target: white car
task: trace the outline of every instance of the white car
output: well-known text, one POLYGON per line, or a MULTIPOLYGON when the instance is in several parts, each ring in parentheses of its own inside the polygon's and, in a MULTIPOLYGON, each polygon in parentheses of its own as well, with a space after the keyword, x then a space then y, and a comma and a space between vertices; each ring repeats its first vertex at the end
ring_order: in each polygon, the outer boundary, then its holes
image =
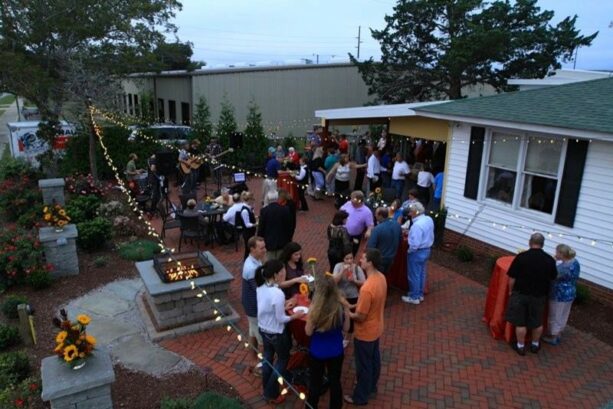
POLYGON ((144 134, 150 135, 157 140, 164 143, 178 144, 182 144, 188 141, 188 134, 192 132, 192 128, 188 126, 174 125, 153 125, 149 127, 131 126, 130 125, 131 133, 128 140, 133 141, 141 130, 144 134))

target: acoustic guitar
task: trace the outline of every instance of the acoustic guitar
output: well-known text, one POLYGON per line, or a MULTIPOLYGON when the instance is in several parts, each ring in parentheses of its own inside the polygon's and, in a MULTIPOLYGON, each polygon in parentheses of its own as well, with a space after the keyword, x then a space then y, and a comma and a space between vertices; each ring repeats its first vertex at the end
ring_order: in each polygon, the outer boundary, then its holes
POLYGON ((205 157, 207 157, 214 160, 226 154, 234 152, 234 148, 230 148, 218 154, 213 156, 205 155, 192 156, 186 161, 181 161, 180 166, 181 172, 185 175, 191 173, 191 169, 198 169, 205 161, 205 157))

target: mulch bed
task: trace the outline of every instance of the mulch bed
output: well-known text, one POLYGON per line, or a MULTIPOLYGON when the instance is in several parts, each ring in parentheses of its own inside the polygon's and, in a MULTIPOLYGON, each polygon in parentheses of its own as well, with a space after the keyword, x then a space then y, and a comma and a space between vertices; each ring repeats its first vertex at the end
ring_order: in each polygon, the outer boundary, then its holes
MULTIPOLYGON (((79 252, 80 275, 55 281, 51 287, 45 290, 37 291, 24 287, 10 289, 0 297, 0 304, 8 294, 16 294, 25 295, 34 309, 38 344, 34 346, 15 348, 28 352, 34 373, 39 374, 41 360, 46 357, 52 355, 56 330, 51 321, 58 313, 58 308, 96 288, 118 279, 135 278, 137 273, 133 262, 122 259, 116 252, 107 250, 93 253, 79 252), (103 256, 107 262, 105 267, 95 267, 94 260, 103 256)), ((196 369, 187 373, 170 375, 160 379, 146 374, 130 371, 117 364, 114 367, 116 380, 112 387, 113 400, 118 408, 148 409, 159 408, 159 403, 162 398, 194 397, 207 390, 214 391, 233 398, 238 398, 237 392, 228 384, 211 373, 206 374, 196 369)), ((48 404, 38 402, 37 407, 48 408, 48 404)))
MULTIPOLYGON (((568 324, 589 334, 613 347, 613 308, 593 299, 589 299, 583 303, 575 303, 572 308, 568 324)), ((432 257, 432 261, 487 287, 489 283, 495 260, 492 256, 476 254, 472 262, 461 262, 455 254, 453 245, 447 244, 433 250, 432 257)))

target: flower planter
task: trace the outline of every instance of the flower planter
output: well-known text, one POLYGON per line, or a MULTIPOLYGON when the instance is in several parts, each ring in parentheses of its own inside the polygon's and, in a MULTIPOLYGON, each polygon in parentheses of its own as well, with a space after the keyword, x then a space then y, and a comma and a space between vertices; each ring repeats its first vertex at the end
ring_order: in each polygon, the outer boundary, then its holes
POLYGON ((56 231, 56 227, 44 227, 39 229, 39 240, 43 246, 46 262, 52 264, 54 268, 51 273, 54 278, 79 274, 79 269, 77 252, 76 247, 76 240, 79 235, 75 224, 67 224, 60 233, 56 231))
POLYGON ((43 359, 41 365, 41 373, 43 390, 41 396, 44 401, 50 401, 51 409, 93 409, 112 409, 111 386, 115 378, 110 355, 107 349, 103 347, 98 347, 93 355, 86 360, 87 364, 76 371, 68 365, 59 360, 57 356, 51 356, 43 359))

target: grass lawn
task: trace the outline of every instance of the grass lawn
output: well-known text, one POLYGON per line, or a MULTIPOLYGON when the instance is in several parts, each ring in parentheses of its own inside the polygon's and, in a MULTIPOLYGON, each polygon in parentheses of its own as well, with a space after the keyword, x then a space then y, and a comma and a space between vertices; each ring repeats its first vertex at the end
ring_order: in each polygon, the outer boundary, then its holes
POLYGON ((4 105, 8 105, 12 104, 15 100, 15 96, 11 94, 7 94, 0 98, 0 106, 4 105))

